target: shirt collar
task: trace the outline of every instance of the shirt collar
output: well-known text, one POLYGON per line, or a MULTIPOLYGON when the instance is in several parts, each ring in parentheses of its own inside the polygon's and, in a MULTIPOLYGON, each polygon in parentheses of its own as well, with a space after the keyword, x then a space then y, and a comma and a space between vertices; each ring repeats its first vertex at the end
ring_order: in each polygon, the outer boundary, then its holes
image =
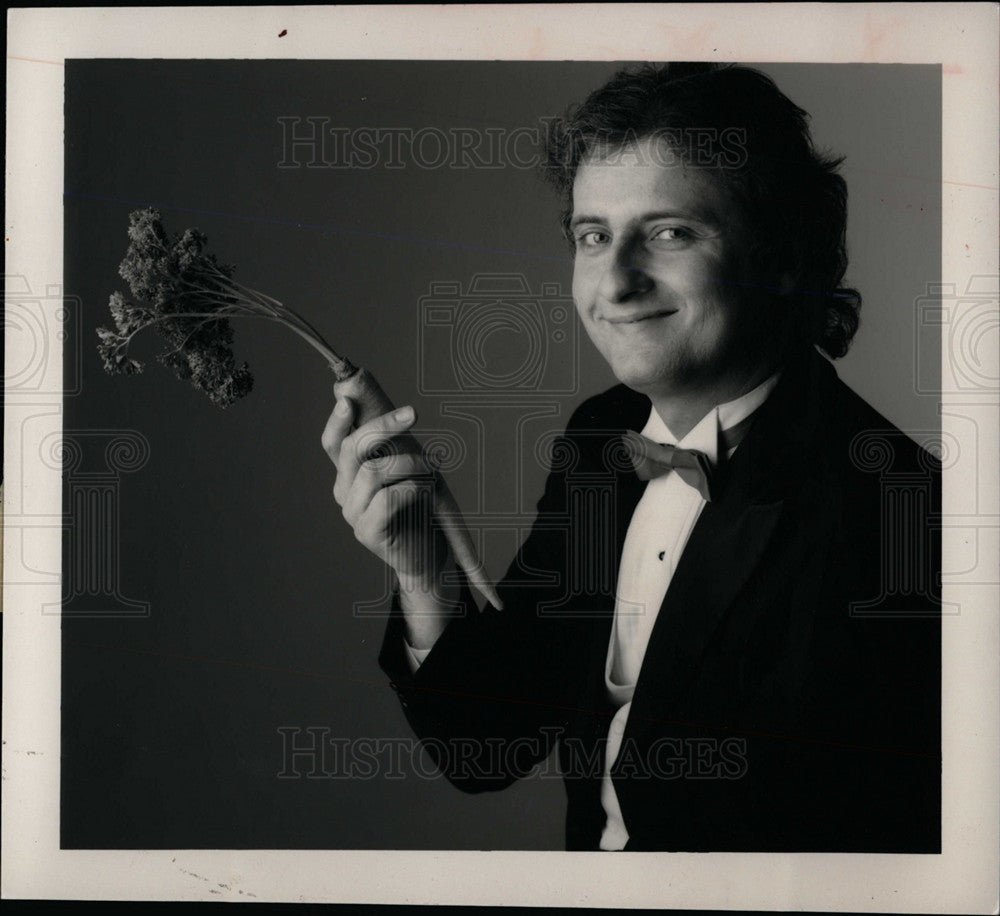
MULTIPOLYGON (((749 416, 761 406, 773 390, 781 375, 779 370, 755 388, 737 398, 714 407, 679 442, 655 409, 651 408, 649 418, 641 433, 653 441, 699 451, 708 456, 712 463, 716 463, 718 459, 720 433, 733 427, 749 416)), ((732 454, 734 447, 727 455, 732 454)))

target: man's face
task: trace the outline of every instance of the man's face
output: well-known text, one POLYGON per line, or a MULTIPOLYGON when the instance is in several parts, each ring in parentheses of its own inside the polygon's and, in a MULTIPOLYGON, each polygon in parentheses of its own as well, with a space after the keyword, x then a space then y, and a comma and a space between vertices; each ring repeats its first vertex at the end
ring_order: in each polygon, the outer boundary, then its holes
POLYGON ((571 230, 576 246, 573 285, 573 298, 589 335, 621 382, 654 398, 714 394, 724 401, 739 394, 761 364, 760 322, 740 281, 748 279, 740 257, 744 249, 736 209, 718 182, 707 172, 680 164, 658 140, 649 137, 617 153, 583 160, 574 182, 571 230))

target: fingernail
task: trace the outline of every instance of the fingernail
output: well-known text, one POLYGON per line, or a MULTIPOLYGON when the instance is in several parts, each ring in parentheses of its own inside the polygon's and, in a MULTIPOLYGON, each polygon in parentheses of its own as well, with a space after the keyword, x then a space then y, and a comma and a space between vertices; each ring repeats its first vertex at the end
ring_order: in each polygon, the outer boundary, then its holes
POLYGON ((402 423, 406 423, 412 421, 414 417, 414 411, 412 406, 407 406, 402 408, 401 408, 395 412, 394 417, 396 420, 402 423))
POLYGON ((350 406, 347 400, 342 398, 336 402, 334 410, 337 415, 342 416, 347 416, 350 412, 350 406))

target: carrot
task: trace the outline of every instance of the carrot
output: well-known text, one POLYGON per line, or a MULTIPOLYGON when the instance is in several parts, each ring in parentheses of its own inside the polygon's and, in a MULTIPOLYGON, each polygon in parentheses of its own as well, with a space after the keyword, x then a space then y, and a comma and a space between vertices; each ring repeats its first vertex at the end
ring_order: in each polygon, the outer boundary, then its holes
MULTIPOLYGON (((169 349, 160 355, 160 360, 224 408, 250 393, 254 381, 246 364, 238 367, 230 346, 232 335, 229 319, 251 317, 277 322, 295 333, 325 358, 343 391, 359 405, 358 426, 393 409, 392 403, 367 369, 359 369, 334 351, 315 327, 297 312, 268 295, 235 281, 232 267, 220 265, 214 255, 206 253, 207 238, 194 228, 170 239, 155 208, 144 208, 130 213, 129 247, 118 271, 139 303, 130 302, 119 292, 112 293, 108 304, 115 326, 98 328, 98 351, 108 372, 131 375, 143 370, 143 364, 129 355, 130 342, 140 331, 154 326, 168 341, 169 349)), ((482 565, 453 495, 442 480, 435 495, 434 512, 458 564, 475 587, 500 611, 502 604, 482 565)), ((419 452, 417 441, 408 433, 407 445, 419 452)))
MULTIPOLYGON (((503 610, 503 605, 478 555, 471 536, 453 494, 442 478, 435 492, 434 514, 459 566, 465 573, 471 586, 478 590, 497 610, 503 610)), ((367 369, 355 367, 341 356, 339 364, 330 364, 338 378, 334 388, 337 397, 347 396, 358 405, 357 426, 394 410, 394 405, 373 376, 367 369)), ((419 450, 419 445, 409 432, 398 438, 408 447, 419 450)))

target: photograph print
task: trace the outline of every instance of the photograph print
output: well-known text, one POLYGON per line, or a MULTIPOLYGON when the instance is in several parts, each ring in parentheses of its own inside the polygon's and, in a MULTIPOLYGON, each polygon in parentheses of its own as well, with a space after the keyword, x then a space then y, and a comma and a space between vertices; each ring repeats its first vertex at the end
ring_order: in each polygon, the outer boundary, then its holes
POLYGON ((950 294, 942 272, 942 67, 934 65, 589 61, 67 59, 65 67, 65 380, 62 436, 47 444, 64 477, 60 843, 66 849, 309 849, 847 853, 941 853, 941 661, 941 543, 941 304, 950 294))

